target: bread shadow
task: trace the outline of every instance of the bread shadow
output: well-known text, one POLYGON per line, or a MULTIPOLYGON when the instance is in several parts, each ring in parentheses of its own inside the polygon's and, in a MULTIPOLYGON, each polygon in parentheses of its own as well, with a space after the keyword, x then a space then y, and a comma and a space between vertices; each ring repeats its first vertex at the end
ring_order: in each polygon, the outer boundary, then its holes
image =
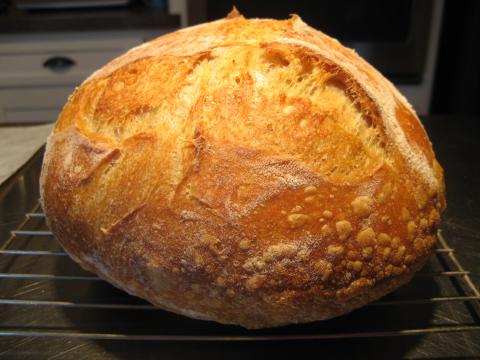
MULTIPOLYGON (((239 335, 256 336, 268 335, 335 334, 370 332, 381 333, 392 331, 392 335, 398 335, 396 331, 402 329, 422 329, 431 327, 436 305, 432 303, 405 305, 366 306, 351 313, 334 319, 307 324, 260 330, 247 330, 237 326, 220 325, 214 322, 195 320, 161 310, 126 310, 71 308, 62 308, 63 315, 74 331, 85 333, 105 333, 147 335, 192 335, 209 336, 218 335, 234 337, 239 335)), ((154 359, 164 356, 171 358, 186 358, 202 356, 212 359, 220 358, 239 359, 273 356, 328 356, 328 358, 343 358, 398 359, 406 357, 419 343, 425 335, 411 335, 407 336, 387 336, 293 341, 289 340, 267 341, 222 341, 218 342, 192 341, 135 341, 113 340, 87 340, 88 344, 79 351, 77 359, 89 358, 99 346, 113 358, 126 359, 137 359, 141 353, 141 359, 154 359)), ((66 284, 58 282, 56 289, 57 299, 84 303, 121 304, 141 305, 146 304, 143 300, 133 297, 103 281, 79 281, 66 284)), ((426 277, 418 277, 382 300, 387 301, 436 297, 441 296, 441 291, 436 281, 426 277)), ((429 261, 423 271, 434 271, 429 261)), ((66 273, 64 264, 57 269, 57 273, 66 273)))

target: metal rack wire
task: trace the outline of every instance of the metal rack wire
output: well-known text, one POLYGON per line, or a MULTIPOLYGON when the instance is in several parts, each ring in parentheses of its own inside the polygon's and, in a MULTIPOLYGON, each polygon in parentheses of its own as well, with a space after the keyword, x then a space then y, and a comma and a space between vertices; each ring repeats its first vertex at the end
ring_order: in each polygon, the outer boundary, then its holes
MULTIPOLYGON (((132 333, 109 331, 95 331, 79 329, 58 329, 38 326, 30 328, 26 327, 16 328, 0 326, 0 337, 55 337, 85 339, 130 340, 179 341, 247 341, 298 340, 393 337, 462 332, 480 332, 480 293, 471 278, 472 274, 461 265, 455 254, 455 249, 450 247, 440 231, 435 256, 443 268, 433 271, 420 272, 414 277, 437 280, 444 279, 455 282, 454 286, 458 292, 423 298, 390 299, 386 298, 366 306, 371 308, 409 306, 416 306, 424 304, 467 304, 472 314, 471 320, 452 324, 394 329, 384 329, 369 331, 349 331, 317 332, 309 330, 304 331, 301 326, 291 332, 255 333, 243 332, 204 334, 189 334, 187 329, 183 334, 132 333)), ((61 258, 71 262, 66 253, 60 249, 40 249, 30 246, 41 238, 43 242, 55 242, 53 235, 48 229, 45 222, 45 217, 38 204, 25 217, 23 221, 0 246, 0 259, 8 257, 14 260, 30 257, 36 259, 42 258, 53 261, 61 258), (23 242, 21 248, 14 245, 18 242, 23 242)), ((99 302, 91 301, 72 301, 59 298, 45 299, 33 299, 21 297, 5 297, 1 294, 0 305, 11 307, 12 313, 20 308, 40 309, 44 308, 67 309, 80 309, 84 311, 104 310, 113 311, 163 311, 147 303, 126 303, 122 301, 99 302)), ((0 281, 14 281, 81 282, 103 282, 97 277, 88 273, 72 274, 63 274, 57 269, 50 273, 10 271, 9 266, 0 267, 0 281)))

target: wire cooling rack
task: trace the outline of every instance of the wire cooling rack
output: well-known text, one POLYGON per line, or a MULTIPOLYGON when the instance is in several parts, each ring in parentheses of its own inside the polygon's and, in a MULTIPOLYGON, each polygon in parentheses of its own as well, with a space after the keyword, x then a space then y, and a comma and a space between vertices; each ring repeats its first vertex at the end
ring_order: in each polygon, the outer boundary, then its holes
POLYGON ((419 336, 423 335, 480 332, 480 293, 471 278, 472 274, 462 266, 441 232, 435 253, 421 272, 417 273, 411 282, 392 294, 348 315, 332 320, 267 330, 250 331, 234 326, 226 326, 208 322, 192 320, 163 311, 141 300, 119 291, 92 274, 86 272, 73 262, 61 248, 46 225, 45 217, 38 203, 25 217, 23 221, 0 246, 0 306, 1 312, 0 337, 45 337, 105 340, 204 341, 243 341, 306 340, 419 336), (130 319, 123 322, 117 319, 130 319))

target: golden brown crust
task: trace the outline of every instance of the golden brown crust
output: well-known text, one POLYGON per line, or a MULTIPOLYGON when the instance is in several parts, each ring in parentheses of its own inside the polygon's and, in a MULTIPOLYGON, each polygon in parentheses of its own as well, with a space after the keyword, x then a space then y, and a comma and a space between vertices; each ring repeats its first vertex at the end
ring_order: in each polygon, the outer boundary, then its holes
POLYGON ((425 132, 410 105, 387 80, 351 50, 303 23, 297 15, 286 21, 257 19, 247 20, 234 11, 226 19, 185 29, 159 38, 133 49, 96 72, 77 89, 66 105, 47 144, 41 179, 42 203, 53 232, 69 254, 84 267, 120 287, 165 309, 190 316, 256 328, 324 319, 344 314, 388 293, 409 280, 432 252, 441 212, 445 206, 443 174, 425 132))

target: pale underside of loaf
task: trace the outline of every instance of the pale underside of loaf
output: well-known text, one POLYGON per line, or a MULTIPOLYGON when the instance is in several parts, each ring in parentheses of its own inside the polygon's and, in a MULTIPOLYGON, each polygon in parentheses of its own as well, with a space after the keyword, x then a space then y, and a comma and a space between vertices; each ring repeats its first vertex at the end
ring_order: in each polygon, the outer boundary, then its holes
POLYGON ((433 249, 441 211, 445 207, 442 170, 435 159, 430 142, 410 105, 387 80, 351 50, 305 24, 297 16, 281 21, 234 17, 182 30, 137 47, 93 74, 69 99, 48 142, 42 177, 42 201, 53 231, 66 250, 83 266, 120 287, 167 309, 191 316, 254 328, 323 319, 343 314, 379 297, 403 284, 419 269, 433 249))

